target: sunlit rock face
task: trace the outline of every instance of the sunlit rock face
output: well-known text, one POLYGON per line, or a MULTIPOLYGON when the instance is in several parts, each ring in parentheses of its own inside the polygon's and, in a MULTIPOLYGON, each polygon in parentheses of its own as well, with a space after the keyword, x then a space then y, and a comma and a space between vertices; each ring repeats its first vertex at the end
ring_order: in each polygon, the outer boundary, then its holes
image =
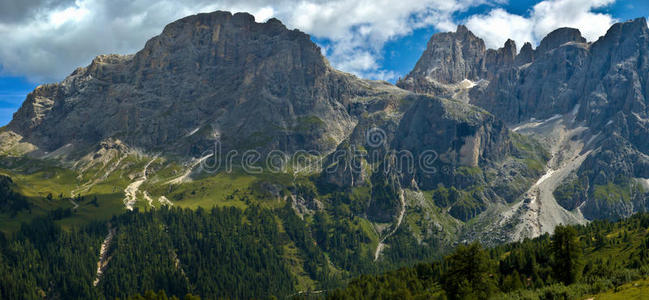
POLYGON ((134 55, 109 55, 96 57, 88 67, 78 69, 61 83, 39 87, 29 96, 8 127, 42 149, 51 151, 67 144, 93 145, 108 138, 118 138, 131 147, 165 150, 185 155, 194 155, 217 139, 228 148, 279 149, 291 151, 298 149, 329 151, 350 133, 357 119, 348 109, 353 97, 370 93, 362 80, 331 68, 317 46, 311 42, 309 36, 297 30, 289 30, 276 19, 257 24, 250 14, 217 12, 187 17, 167 25, 161 34, 148 41, 143 49, 134 55))

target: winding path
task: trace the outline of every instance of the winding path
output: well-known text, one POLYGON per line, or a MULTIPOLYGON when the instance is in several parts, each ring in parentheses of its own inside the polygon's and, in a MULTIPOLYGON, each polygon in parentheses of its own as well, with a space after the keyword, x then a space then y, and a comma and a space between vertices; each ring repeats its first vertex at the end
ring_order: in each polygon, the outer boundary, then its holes
POLYGON ((401 205, 401 209, 395 226, 393 230, 392 230, 382 238, 380 240, 377 246, 374 257, 374 261, 377 261, 381 253, 385 246, 384 241, 391 236, 397 231, 401 224, 406 210, 405 199, 403 190, 400 190, 399 200, 400 200, 401 205))
POLYGON ((100 281, 100 279, 106 268, 110 258, 108 255, 108 250, 113 239, 116 233, 116 229, 112 227, 109 222, 108 227, 108 233, 101 246, 100 250, 99 259, 97 263, 97 268, 96 277, 93 282, 93 286, 97 286, 100 281))
POLYGON ((126 209, 132 211, 135 204, 137 200, 137 192, 139 191, 139 187, 147 180, 147 170, 150 165, 157 159, 157 156, 154 156, 151 161, 150 161, 145 165, 140 178, 134 181, 127 186, 124 191, 125 197, 123 201, 126 209))

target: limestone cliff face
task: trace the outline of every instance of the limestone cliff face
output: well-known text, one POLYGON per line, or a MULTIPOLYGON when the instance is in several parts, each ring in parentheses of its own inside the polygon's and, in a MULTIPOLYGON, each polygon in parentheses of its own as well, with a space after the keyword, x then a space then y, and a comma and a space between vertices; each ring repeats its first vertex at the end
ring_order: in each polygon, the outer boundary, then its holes
POLYGON ((533 160, 530 155, 513 143, 511 133, 502 121, 480 108, 457 101, 423 95, 407 94, 397 101, 401 103, 400 110, 389 112, 382 110, 371 113, 360 121, 349 138, 339 145, 338 150, 326 158, 323 167, 332 167, 329 172, 326 168, 320 177, 323 181, 342 189, 369 185, 372 197, 367 212, 369 219, 386 223, 398 212, 399 204, 396 192, 400 188, 430 191, 442 187, 463 191, 465 198, 453 200, 447 208, 451 216, 465 221, 473 218, 496 203, 507 203, 516 201, 539 173, 520 163, 521 159, 529 158, 533 160), (497 180, 488 179, 497 176, 497 180))
MULTIPOLYGON (((429 41, 426 49, 412 71, 404 78, 397 83, 399 87, 419 93, 439 95, 443 93, 445 85, 458 83, 465 79, 476 80, 484 76, 486 69, 486 48, 483 41, 472 33, 464 26, 460 25, 455 32, 435 34, 429 41)), ((491 61, 495 61, 495 55, 491 55, 491 61)))
POLYGON ((472 35, 463 31, 433 35, 426 51, 415 68, 399 85, 410 90, 432 94, 443 94, 482 107, 511 126, 546 120, 559 116, 570 116, 572 126, 585 128, 587 140, 579 142, 585 145, 584 152, 591 151, 584 162, 558 190, 559 201, 566 201, 566 209, 579 208, 587 218, 614 218, 627 215, 634 211, 646 209, 649 196, 636 187, 634 180, 649 178, 648 167, 649 143, 646 138, 649 133, 648 97, 649 83, 649 31, 645 17, 612 25, 606 34, 593 43, 588 43, 575 28, 559 28, 547 35, 535 49, 527 42, 516 55, 515 46, 510 41, 502 49, 470 52, 473 58, 458 54, 464 62, 473 62, 472 66, 457 69, 455 63, 447 61, 434 62, 427 58, 429 53, 437 53, 452 49, 470 48, 481 44, 481 40, 459 38, 472 35), (465 79, 480 83, 469 86, 468 91, 459 94, 456 89, 426 89, 431 84, 447 82, 456 82, 465 79), (609 201, 604 199, 602 186, 621 186, 632 193, 623 201, 609 201), (455 44, 451 47, 447 44, 432 42, 448 36, 454 37, 455 44), (449 70, 450 74, 430 72, 424 70, 449 70), (465 69, 482 71, 468 74, 465 69))
MULTIPOLYGON (((472 91, 471 102, 492 112, 507 122, 514 123, 525 121, 532 117, 540 119, 548 118, 555 114, 567 113, 576 105, 581 93, 580 86, 584 85, 585 77, 578 75, 583 72, 588 64, 588 44, 580 42, 580 38, 574 38, 578 41, 566 42, 556 49, 551 47, 561 42, 553 42, 557 32, 562 30, 557 30, 542 41, 541 45, 534 53, 533 63, 517 67, 504 67, 490 82, 486 88, 472 91)), ((574 36, 570 35, 566 39, 555 38, 562 42, 574 36)))
POLYGON ((487 79, 491 79, 497 74, 500 69, 504 67, 513 66, 516 62, 517 48, 514 40, 508 39, 503 47, 497 50, 489 49, 486 52, 485 64, 487 71, 483 76, 487 79))
POLYGON ((468 106, 458 102, 435 98, 429 98, 421 97, 404 116, 398 127, 393 144, 393 149, 405 149, 415 154, 428 150, 433 150, 440 154, 440 161, 457 166, 477 167, 485 164, 489 161, 502 159, 509 154, 510 147, 509 134, 504 124, 479 108, 468 106))
POLYGON ((516 43, 512 40, 507 40, 502 48, 495 50, 486 48, 483 40, 477 37, 464 26, 460 24, 455 32, 438 33, 432 36, 427 45, 426 49, 411 72, 397 82, 397 86, 414 92, 450 98, 454 97, 463 90, 469 89, 482 80, 490 80, 505 66, 513 66, 516 62, 516 43))
POLYGON ((557 29, 544 38, 536 50, 527 45, 523 47, 514 66, 501 64, 499 72, 490 81, 486 88, 475 89, 471 95, 471 102, 488 110, 507 122, 514 124, 534 118, 539 119, 547 118, 555 114, 563 114, 569 112, 578 105, 579 119, 585 120, 592 126, 601 127, 611 120, 616 112, 621 111, 627 115, 633 112, 645 114, 645 93, 647 70, 646 59, 649 49, 646 19, 641 18, 629 22, 616 24, 603 37, 591 44, 587 43, 577 29, 563 28, 557 29))
POLYGON ((417 163, 410 171, 402 162, 400 166, 402 185, 429 191, 445 187, 459 190, 461 195, 454 199, 452 203, 437 203, 441 206, 448 205, 449 215, 464 221, 472 219, 497 202, 501 204, 515 202, 530 182, 540 174, 519 161, 526 159, 535 160, 530 152, 523 153, 514 142, 514 138, 503 122, 478 107, 466 105, 458 101, 420 96, 410 109, 406 112, 395 133, 391 149, 410 152, 417 163), (426 164, 424 159, 434 150, 435 160, 432 164, 426 164))
POLYGON ((87 67, 78 69, 61 83, 40 87, 29 96, 8 127, 45 151, 51 151, 69 143, 81 145, 94 145, 107 138, 117 138, 132 147, 169 151, 185 155, 195 155, 218 138, 227 148, 278 149, 292 151, 299 149, 326 151, 332 149, 350 133, 357 119, 346 109, 353 97, 369 94, 361 80, 332 69, 308 35, 296 30, 289 30, 276 19, 257 24, 251 15, 216 12, 188 17, 167 25, 160 35, 149 40, 143 50, 134 55, 125 56, 111 55, 98 57, 87 67))

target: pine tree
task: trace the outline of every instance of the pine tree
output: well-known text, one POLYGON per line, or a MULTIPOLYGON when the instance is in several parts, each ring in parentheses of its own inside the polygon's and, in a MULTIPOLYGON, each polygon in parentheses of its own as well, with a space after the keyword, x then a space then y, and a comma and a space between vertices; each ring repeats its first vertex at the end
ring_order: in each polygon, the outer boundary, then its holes
POLYGON ((493 277, 494 273, 493 263, 479 243, 474 243, 467 246, 459 246, 453 254, 446 258, 447 269, 444 273, 442 285, 447 294, 450 299, 463 299, 470 298, 485 299, 492 295, 496 289, 495 281, 493 277))
POLYGON ((581 258, 583 254, 583 251, 581 243, 578 239, 576 230, 572 227, 563 226, 559 225, 555 230, 551 245, 551 249, 553 257, 553 267, 554 278, 562 282, 567 285, 577 282, 581 274, 582 268, 581 258))

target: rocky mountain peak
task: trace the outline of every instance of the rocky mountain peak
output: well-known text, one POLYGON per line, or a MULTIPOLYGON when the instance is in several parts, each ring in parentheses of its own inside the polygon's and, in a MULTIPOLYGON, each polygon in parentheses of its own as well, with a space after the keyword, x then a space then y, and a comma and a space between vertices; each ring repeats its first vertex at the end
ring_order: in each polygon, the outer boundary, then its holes
POLYGON ((500 69, 506 66, 510 66, 514 64, 517 52, 516 44, 513 40, 509 39, 505 43, 503 47, 496 50, 490 49, 486 51, 485 65, 487 70, 486 74, 481 75, 485 79, 491 79, 498 71, 500 69))
POLYGON ((456 34, 460 35, 471 34, 472 34, 472 32, 468 30, 468 29, 465 25, 459 24, 456 29, 456 34))
MULTIPOLYGON (((502 48, 496 49, 487 49, 483 40, 476 36, 464 25, 458 25, 456 32, 435 33, 427 43, 427 48, 412 71, 403 79, 398 81, 397 86, 415 92, 440 96, 446 96, 450 94, 456 94, 467 85, 461 82, 477 82, 482 79, 491 80, 500 69, 516 64, 517 50, 515 41, 508 39, 502 48)), ((528 55, 528 60, 534 55, 528 55)))
POLYGON ((526 42, 521 49, 520 53, 516 56, 515 60, 515 64, 517 65, 521 65, 529 63, 533 61, 534 59, 534 50, 532 45, 530 42, 526 42))
POLYGON ((444 89, 443 85, 459 83, 466 79, 471 80, 477 80, 484 76, 485 72, 485 61, 484 59, 486 48, 483 40, 477 37, 463 25, 458 25, 456 32, 447 32, 434 34, 429 41, 426 49, 414 68, 404 79, 399 81, 397 85, 402 88, 417 92, 431 94, 440 94, 444 89))
POLYGON ((648 30, 647 19, 643 17, 638 18, 624 22, 614 24, 607 32, 604 38, 614 36, 624 35, 628 35, 629 37, 633 37, 632 34, 645 34, 648 30))
POLYGON ((43 151, 52 151, 68 144, 91 147, 108 138, 119 139, 129 146, 144 149, 160 148, 183 155, 197 155, 217 139, 230 148, 255 146, 266 149, 330 149, 350 131, 355 120, 344 108, 362 84, 360 79, 332 69, 308 35, 297 30, 288 30, 279 20, 271 19, 264 23, 257 23, 251 14, 220 11, 186 17, 167 25, 161 34, 149 40, 143 49, 134 55, 104 55, 96 57, 88 67, 78 69, 62 82, 35 91, 25 102, 7 128, 43 151))
POLYGON ((509 39, 505 42, 504 47, 505 50, 506 48, 508 52, 513 52, 515 55, 517 51, 516 48, 516 44, 514 40, 510 39, 509 39))
MULTIPOLYGON (((292 48, 303 53, 303 58, 308 60, 311 65, 316 66, 322 70, 326 68, 327 63, 320 53, 319 47, 310 41, 310 36, 297 30, 288 30, 278 19, 271 19, 264 23, 257 23, 252 15, 245 13, 237 13, 233 15, 228 12, 217 11, 217 12, 200 14, 187 17, 174 22, 166 26, 162 33, 148 41, 143 49, 135 55, 135 65, 139 67, 155 65, 160 68, 171 65, 176 68, 182 67, 176 63, 172 63, 171 60, 181 61, 187 63, 184 67, 191 68, 212 65, 220 65, 232 59, 247 60, 253 53, 260 58, 271 56, 275 54, 286 55, 287 48, 292 48)), ((237 60, 236 64, 245 63, 237 60)))
POLYGON ((555 30, 551 32, 545 37, 541 41, 536 51, 541 54, 551 50, 559 47, 564 44, 572 42, 577 43, 587 43, 586 39, 583 37, 578 29, 563 27, 555 30))
POLYGON ((615 24, 608 30, 606 34, 598 39, 592 46, 595 53, 607 56, 613 55, 615 59, 624 59, 625 57, 637 55, 637 49, 646 48, 649 41, 649 29, 645 18, 638 18, 630 21, 615 24))

